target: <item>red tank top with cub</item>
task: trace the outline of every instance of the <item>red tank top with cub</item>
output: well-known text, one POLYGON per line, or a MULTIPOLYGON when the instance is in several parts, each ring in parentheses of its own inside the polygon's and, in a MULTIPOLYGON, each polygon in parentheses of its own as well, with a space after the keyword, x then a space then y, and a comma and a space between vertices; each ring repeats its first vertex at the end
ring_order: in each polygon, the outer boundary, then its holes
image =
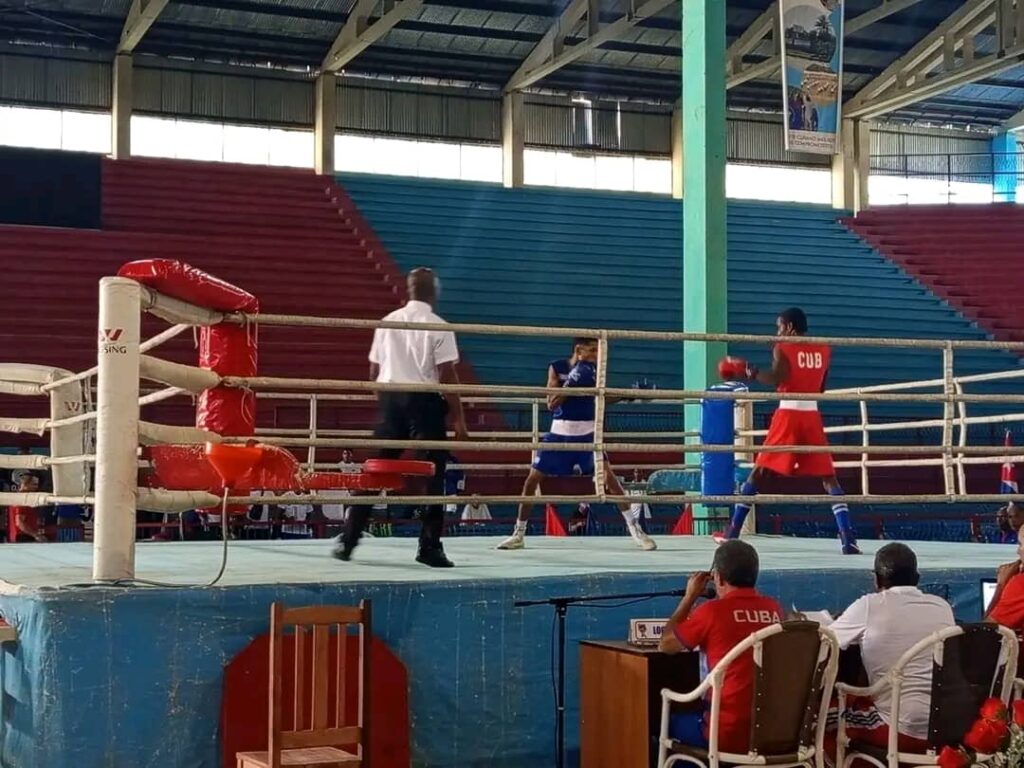
POLYGON ((788 375, 786 381, 778 385, 777 392, 804 393, 822 393, 830 363, 831 351, 829 346, 821 344, 785 342, 777 344, 776 348, 788 364, 788 375))

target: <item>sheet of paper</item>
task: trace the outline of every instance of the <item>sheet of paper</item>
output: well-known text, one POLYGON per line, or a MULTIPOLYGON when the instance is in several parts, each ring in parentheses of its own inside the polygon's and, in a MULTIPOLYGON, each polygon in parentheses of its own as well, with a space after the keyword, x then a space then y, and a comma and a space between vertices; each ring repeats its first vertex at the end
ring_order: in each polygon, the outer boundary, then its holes
POLYGON ((816 622, 825 627, 829 626, 835 620, 828 610, 823 610, 819 611, 795 611, 802 616, 807 620, 816 622))

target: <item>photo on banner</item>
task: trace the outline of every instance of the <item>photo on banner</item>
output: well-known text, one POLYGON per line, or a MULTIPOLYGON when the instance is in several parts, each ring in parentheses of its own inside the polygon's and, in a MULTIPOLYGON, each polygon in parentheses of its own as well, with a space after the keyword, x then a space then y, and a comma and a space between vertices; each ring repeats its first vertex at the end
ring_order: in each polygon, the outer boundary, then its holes
POLYGON ((839 153, 839 133, 841 121, 844 0, 780 0, 779 6, 782 35, 782 61, 786 150, 825 154, 839 153))

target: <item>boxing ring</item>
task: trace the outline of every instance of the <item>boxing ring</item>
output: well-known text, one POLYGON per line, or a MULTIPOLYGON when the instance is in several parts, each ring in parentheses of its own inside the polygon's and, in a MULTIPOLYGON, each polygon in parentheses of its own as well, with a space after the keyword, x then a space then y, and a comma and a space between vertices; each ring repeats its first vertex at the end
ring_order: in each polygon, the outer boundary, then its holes
MULTIPOLYGON (((358 481, 343 479, 317 451, 391 447, 452 448, 468 456, 467 472, 526 468, 531 451, 581 448, 541 443, 541 399, 561 389, 477 384, 406 386, 360 381, 259 375, 256 356, 260 328, 432 328, 436 326, 261 313, 255 298, 208 275, 194 284, 134 270, 101 281, 97 367, 81 373, 10 365, 0 368, 0 393, 50 398, 48 419, 0 419, 0 430, 50 435, 50 456, 0 456, 2 467, 51 470, 53 493, 1 495, 2 504, 86 503, 96 510, 92 543, 4 546, 0 566, 0 615, 18 630, 18 643, 3 646, 0 764, 77 768, 82 766, 221 765, 239 725, 223 712, 225 670, 267 626, 269 603, 374 603, 375 633, 407 675, 413 764, 449 768, 549 766, 553 750, 552 615, 544 610, 513 608, 513 602, 563 596, 666 591, 681 588, 689 571, 707 568, 715 546, 707 537, 664 536, 656 552, 638 552, 626 537, 532 538, 523 552, 495 552, 496 539, 454 536, 444 542, 456 569, 432 570, 413 563, 414 543, 400 538, 368 539, 350 564, 332 560, 324 541, 230 541, 223 577, 214 588, 202 585, 223 547, 217 542, 135 543, 137 509, 173 515, 196 508, 242 512, 261 489, 260 503, 338 503, 324 492, 341 488, 390 488, 389 504, 460 503, 465 497, 424 497, 392 473, 363 471, 358 481), (482 405, 511 401, 532 409, 529 431, 480 430, 461 442, 375 440, 362 431, 322 429, 317 408, 336 399, 367 399, 388 390, 457 393, 482 405), (255 404, 260 399, 309 402, 309 423, 301 428, 260 427, 255 404), (141 407, 175 397, 197 402, 194 427, 144 421, 141 407), (164 341, 194 329, 199 333, 199 365, 175 363, 151 355, 164 341), (251 465, 220 473, 210 457, 240 455, 257 448, 251 465), (140 337, 143 311, 162 317, 170 327, 147 340, 140 337)), ((817 338, 834 346, 916 347, 932 350, 941 362, 936 378, 784 398, 855 404, 861 423, 828 428, 830 433, 860 435, 859 444, 839 449, 839 466, 860 474, 862 493, 847 496, 853 505, 1001 503, 1024 496, 972 492, 966 471, 972 466, 1024 460, 1021 447, 971 444, 971 426, 1024 422, 1024 390, 993 394, 971 391, 975 384, 1011 386, 1024 371, 956 376, 956 355, 970 349, 1024 350, 1024 344, 974 341, 817 338), (927 466, 941 471, 940 485, 928 494, 871 493, 873 469, 927 466), (871 419, 877 404, 923 404, 941 411, 941 417, 892 424, 871 419), (936 429, 935 445, 901 445, 882 442, 880 435, 903 428, 936 429)), ((594 486, 581 493, 529 497, 539 504, 625 503, 729 505, 740 499, 692 491, 702 453, 749 454, 764 433, 751 427, 750 404, 783 399, 774 393, 654 390, 608 386, 617 339, 641 339, 669 344, 774 343, 773 337, 456 324, 435 327, 463 334, 599 339, 601 354, 596 386, 575 391, 597 398, 594 442, 581 445, 598 456, 594 486), (734 444, 706 445, 686 430, 605 432, 603 415, 610 397, 679 405, 731 400, 740 411, 734 444), (616 457, 615 468, 665 469, 680 479, 668 493, 615 497, 604 493, 605 451, 616 457)), ((870 556, 880 543, 864 541, 865 557, 841 558, 835 541, 751 536, 762 557, 762 587, 786 605, 837 611, 871 587, 870 556)), ((927 587, 946 596, 964 621, 980 615, 979 579, 1013 556, 1009 546, 915 542, 927 587)), ((637 605, 611 604, 575 609, 569 620, 567 740, 571 753, 578 745, 576 639, 624 637, 630 617, 668 615, 675 601, 662 598, 637 605)), ((772 493, 750 498, 760 506, 799 503, 830 505, 830 495, 772 493)), ((519 503, 518 495, 479 495, 492 505, 519 503)), ((359 505, 381 503, 373 494, 348 500, 359 505)), ((376 761, 377 766, 408 765, 394 756, 376 761)), ((792 446, 794 452, 830 450, 792 446)))

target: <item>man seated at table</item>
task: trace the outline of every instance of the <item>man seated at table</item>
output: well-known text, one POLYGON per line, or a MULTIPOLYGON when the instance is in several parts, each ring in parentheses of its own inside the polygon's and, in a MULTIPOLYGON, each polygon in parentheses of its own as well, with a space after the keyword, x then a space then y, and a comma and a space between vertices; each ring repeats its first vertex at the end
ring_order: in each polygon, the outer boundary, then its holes
MULTIPOLYGON (((783 611, 775 599, 760 594, 755 588, 759 570, 759 560, 755 549, 745 541, 731 540, 722 543, 716 550, 711 571, 694 573, 689 579, 685 595, 665 627, 660 643, 660 651, 670 654, 691 650, 701 650, 702 676, 706 675, 732 648, 752 634, 782 620, 783 611), (709 581, 713 581, 717 597, 693 608, 704 595, 709 581)), ((723 682, 719 723, 719 750, 743 755, 749 751, 754 670, 752 653, 747 653, 731 664, 723 682)), ((684 744, 704 748, 708 746, 710 700, 704 711, 675 713, 672 717, 669 730, 673 738, 684 744)))
MULTIPOLYGON (((879 549, 874 559, 874 574, 877 591, 859 598, 829 626, 838 638, 841 650, 858 644, 870 686, 888 673, 904 653, 917 643, 935 632, 955 625, 952 609, 943 598, 920 591, 918 585, 920 577, 915 553, 905 544, 893 542, 879 549)), ((929 651, 915 657, 905 666, 900 699, 899 750, 907 752, 924 752, 928 747, 927 742, 931 695, 932 657, 929 651)), ((859 699, 847 702, 847 734, 850 739, 882 747, 887 746, 892 712, 891 690, 886 689, 873 700, 859 699)))

